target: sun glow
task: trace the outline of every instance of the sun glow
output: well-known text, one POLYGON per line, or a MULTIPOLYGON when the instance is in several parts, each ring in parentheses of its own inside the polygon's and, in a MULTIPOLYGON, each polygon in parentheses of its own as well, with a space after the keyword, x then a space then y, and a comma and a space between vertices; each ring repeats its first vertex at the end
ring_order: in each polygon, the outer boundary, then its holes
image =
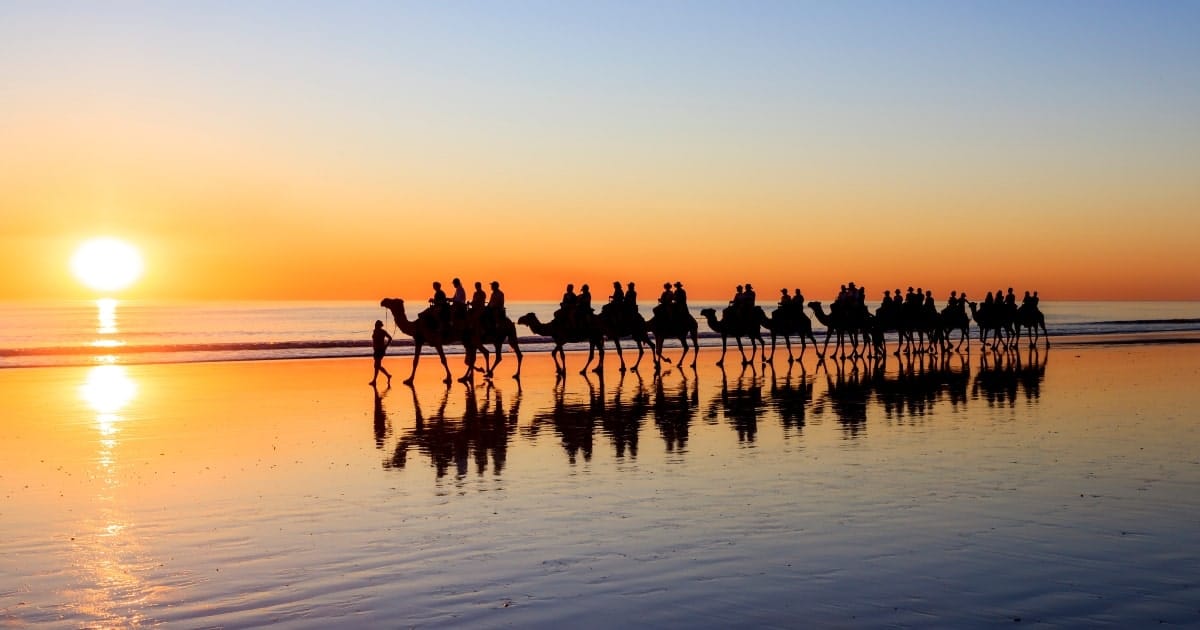
POLYGON ((143 263, 139 251, 127 242, 117 239, 104 237, 88 240, 79 246, 71 260, 71 268, 76 277, 85 285, 97 291, 113 291, 126 288, 139 278, 143 270, 143 263))

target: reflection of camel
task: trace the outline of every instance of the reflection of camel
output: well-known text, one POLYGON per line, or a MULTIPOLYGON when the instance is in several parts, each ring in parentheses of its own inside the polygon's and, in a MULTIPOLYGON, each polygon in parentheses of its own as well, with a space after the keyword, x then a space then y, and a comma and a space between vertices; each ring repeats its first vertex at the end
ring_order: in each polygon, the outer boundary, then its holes
POLYGON ((598 351, 598 364, 595 371, 602 371, 604 358, 604 338, 603 331, 595 321, 595 315, 588 316, 583 325, 571 326, 563 319, 555 319, 548 323, 541 323, 536 314, 531 312, 518 318, 518 323, 527 326, 534 334, 551 338, 554 344, 551 354, 555 364, 557 374, 566 375, 566 365, 564 345, 567 343, 588 342, 588 358, 580 374, 586 374, 588 368, 598 351))
POLYGON ((644 354, 643 346, 652 350, 654 347, 647 332, 647 324, 645 320, 638 312, 627 312, 623 309, 611 308, 610 304, 602 309, 598 319, 604 336, 613 341, 620 361, 620 371, 625 373, 626 367, 620 342, 621 337, 631 337, 637 346, 638 356, 632 368, 636 372, 644 354))
POLYGON ((1031 346, 1036 344, 1040 337, 1045 337, 1045 345, 1049 347, 1049 339, 1045 324, 1045 317, 1038 307, 1032 304, 1023 304, 1017 309, 1015 321, 1016 338, 1014 343, 1019 345, 1022 328, 1028 328, 1031 346))
POLYGON ((886 419, 892 422, 917 422, 932 414, 936 404, 948 401, 954 408, 967 404, 970 373, 965 354, 935 353, 911 354, 901 359, 895 375, 886 374, 882 360, 860 369, 858 359, 851 359, 852 370, 843 369, 844 360, 835 361, 836 371, 827 370, 826 390, 815 402, 812 409, 814 415, 824 414, 827 408, 832 410, 846 437, 853 438, 863 435, 866 431, 868 411, 872 408, 881 409, 886 419))
POLYGON ((535 413, 530 425, 525 429, 531 437, 536 437, 542 427, 547 425, 551 427, 558 436, 571 464, 575 464, 579 455, 586 461, 590 461, 593 451, 596 419, 605 416, 605 406, 602 384, 599 391, 585 372, 584 376, 589 388, 587 402, 569 400, 565 391, 565 379, 558 380, 553 391, 553 405, 549 410, 535 413))
POLYGON ((990 355, 986 353, 981 354, 978 372, 974 380, 971 391, 972 398, 986 400, 989 405, 1015 406, 1019 392, 1023 391, 1026 401, 1036 401, 1040 396, 1040 387, 1045 375, 1049 352, 1041 353, 1035 345, 1030 347, 1027 356, 1023 359, 1019 351, 990 355))
POLYGON ((624 458, 627 452, 633 458, 637 457, 639 431, 643 420, 650 411, 649 396, 645 389, 645 385, 640 375, 637 376, 637 385, 631 395, 627 397, 624 390, 624 374, 622 374, 616 388, 611 404, 606 406, 602 415, 602 429, 614 444, 617 458, 624 458))
POLYGON ((716 419, 719 410, 737 433, 739 442, 754 442, 757 431, 757 421, 766 406, 762 393, 762 384, 751 364, 749 378, 747 378, 747 366, 743 365, 734 387, 730 388, 727 376, 722 368, 722 385, 720 393, 711 401, 705 415, 705 420, 712 421, 716 419))
POLYGON ((669 338, 678 339, 683 349, 678 364, 682 366, 689 350, 688 337, 690 336, 694 351, 691 366, 695 368, 699 350, 698 337, 698 323, 690 313, 685 311, 680 313, 655 313, 647 324, 654 337, 655 347, 655 355, 659 361, 670 363, 670 359, 663 356, 663 345, 665 340, 669 338))
POLYGON ((795 362, 790 342, 790 336, 794 335, 799 337, 802 348, 800 358, 802 362, 807 345, 807 341, 811 340, 815 350, 817 346, 817 342, 813 334, 811 320, 803 311, 803 307, 798 304, 792 306, 776 308, 768 319, 762 309, 757 309, 762 316, 759 324, 771 332, 771 354, 765 361, 772 362, 775 353, 777 337, 783 337, 788 353, 788 364, 795 362))
POLYGON ((843 357, 847 356, 844 349, 845 337, 849 335, 852 345, 852 353, 848 356, 855 357, 861 356, 858 350, 858 335, 864 328, 862 319, 845 314, 825 314, 822 303, 818 301, 812 301, 807 304, 819 322, 826 327, 827 332, 823 347, 818 355, 823 359, 827 353, 828 344, 831 337, 836 334, 837 338, 837 345, 835 349, 835 357, 839 354, 843 357))
MULTIPOLYGON (((865 377, 865 371, 861 372, 856 369, 846 374, 838 368, 835 380, 830 372, 826 369, 826 391, 814 408, 814 413, 822 413, 826 404, 831 408, 846 438, 855 438, 865 434, 868 408, 872 385, 865 377)), ((840 368, 841 362, 835 364, 840 368)))
POLYGON ((686 450, 690 425, 699 408, 699 389, 698 380, 693 378, 689 389, 689 382, 684 371, 680 371, 682 378, 678 389, 669 390, 665 384, 666 377, 655 378, 655 388, 652 405, 656 425, 664 442, 667 451, 681 453, 686 450))
POLYGON ((716 311, 712 308, 704 308, 700 313, 706 320, 710 328, 721 335, 722 345, 722 354, 716 365, 723 366, 729 337, 734 337, 742 359, 742 364, 746 365, 752 362, 759 346, 763 346, 765 355, 765 343, 761 335, 759 322, 767 318, 760 307, 753 307, 755 312, 747 313, 742 316, 734 316, 730 309, 725 309, 720 320, 716 319, 716 311), (746 358, 742 342, 742 337, 749 338, 752 348, 752 352, 749 359, 746 358))
POLYGON ((499 392, 496 392, 495 413, 491 409, 491 388, 482 412, 477 402, 476 388, 468 387, 465 391, 464 411, 460 419, 446 417, 450 388, 446 388, 435 413, 429 418, 423 416, 416 389, 411 387, 414 410, 414 427, 403 434, 398 440, 391 458, 384 462, 384 467, 402 469, 406 466, 408 450, 414 449, 429 456, 438 478, 443 478, 453 466, 459 478, 467 474, 473 460, 477 474, 482 474, 489 468, 489 459, 494 474, 500 475, 506 463, 508 442, 516 425, 516 407, 519 403, 519 395, 510 414, 504 414, 499 392))
POLYGON ((791 363, 782 379, 776 375, 773 364, 770 364, 770 395, 767 400, 770 407, 776 411, 785 429, 793 429, 802 430, 806 423, 806 407, 811 403, 813 394, 813 384, 808 381, 806 373, 801 368, 800 379, 798 383, 793 383, 791 363))
POLYGON ((479 344, 477 338, 472 339, 472 331, 468 331, 462 323, 444 322, 438 323, 436 316, 420 316, 415 320, 408 320, 405 311, 404 300, 397 298, 386 298, 381 301, 381 306, 389 309, 399 330, 413 339, 414 351, 412 370, 409 377, 403 383, 410 386, 414 379, 423 346, 427 344, 435 348, 445 372, 444 383, 451 384, 452 378, 445 356, 444 345, 462 343, 467 350, 468 375, 472 369, 475 351, 479 344))

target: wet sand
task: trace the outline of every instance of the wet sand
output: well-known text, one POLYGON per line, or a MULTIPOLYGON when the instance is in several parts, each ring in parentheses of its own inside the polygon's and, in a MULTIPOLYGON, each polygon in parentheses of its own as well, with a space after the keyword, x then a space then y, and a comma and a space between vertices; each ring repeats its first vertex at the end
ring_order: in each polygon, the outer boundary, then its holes
MULTIPOLYGON (((423 362, 415 389, 396 384, 377 398, 369 386, 370 359, 0 370, 0 430, 0 625, 246 627, 280 623, 290 627, 520 626, 811 627, 1054 625, 1130 627, 1155 623, 1200 624, 1200 407, 1192 387, 1200 380, 1200 348, 1193 344, 1067 345, 1015 358, 953 356, 946 364, 890 360, 882 372, 857 364, 794 367, 777 358, 775 370, 714 367, 718 350, 704 349, 697 369, 620 376, 612 353, 605 379, 572 373, 557 386, 548 354, 528 355, 519 388, 508 357, 494 386, 442 386, 435 362, 423 362)), ((393 373, 407 374, 408 359, 388 358, 393 373)))

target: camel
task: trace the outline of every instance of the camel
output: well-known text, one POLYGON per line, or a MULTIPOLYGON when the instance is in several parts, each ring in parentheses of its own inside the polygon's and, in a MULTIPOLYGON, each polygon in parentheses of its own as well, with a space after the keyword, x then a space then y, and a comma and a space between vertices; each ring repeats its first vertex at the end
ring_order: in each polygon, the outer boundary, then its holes
MULTIPOLYGON (((670 363, 670 359, 663 355, 664 341, 668 338, 678 339, 683 349, 678 364, 682 366, 689 350, 688 341, 689 335, 694 349, 691 367, 695 368, 699 350, 698 337, 698 324, 695 318, 689 313, 685 311, 681 313, 668 313, 656 312, 647 325, 653 335, 655 344, 655 355, 658 361, 670 363)), ((660 368, 657 361, 656 369, 660 368)))
POLYGON ((969 328, 970 320, 963 307, 965 296, 956 305, 947 305, 941 312, 940 323, 941 335, 944 349, 949 350, 952 345, 955 351, 959 351, 965 340, 968 352, 970 351, 970 343, 969 328), (954 330, 960 330, 960 337, 957 344, 952 344, 949 337, 954 330))
POLYGON ((466 379, 474 370, 475 353, 479 345, 477 331, 472 330, 462 322, 452 327, 438 326, 430 322, 431 318, 419 317, 415 320, 408 320, 405 311, 404 300, 397 298, 384 298, 381 302, 381 306, 388 309, 400 331, 414 339, 414 356, 411 374, 403 383, 410 386, 413 382, 423 346, 427 344, 435 348, 445 372, 444 384, 452 384, 452 377, 445 357, 444 346, 448 344, 461 343, 466 350, 467 374, 461 380, 466 379))
POLYGON ((1001 315, 994 306, 989 309, 979 309, 976 302, 968 302, 972 317, 978 326, 981 344, 987 346, 987 335, 989 331, 993 332, 993 347, 998 349, 1001 345, 1008 346, 1011 335, 1011 326, 1006 323, 1001 315), (1002 334, 1006 337, 1002 342, 1001 338, 1002 334))
POLYGON ((827 328, 827 332, 822 351, 818 353, 820 358, 824 359, 831 336, 837 335, 838 341, 835 350, 835 356, 840 348, 842 357, 846 357, 844 346, 846 334, 850 336, 852 347, 851 357, 861 356, 858 350, 858 333, 865 329, 863 318, 849 317, 845 315, 837 316, 824 313, 822 302, 812 301, 807 304, 819 322, 827 328))
POLYGON ((638 357, 631 369, 636 372, 644 354, 643 345, 653 350, 654 346, 649 337, 647 324, 644 318, 637 312, 624 312, 607 306, 602 309, 598 319, 604 336, 613 341, 620 361, 620 372, 624 373, 627 368, 624 360, 620 341, 621 337, 631 337, 637 346, 638 357))
POLYGON ((480 320, 493 316, 488 310, 478 314, 470 313, 469 317, 476 325, 480 325, 480 351, 483 355, 485 364, 484 368, 480 368, 485 374, 485 378, 493 378, 495 370, 502 361, 502 347, 506 340, 516 357, 517 363, 517 369, 512 378, 519 380, 523 357, 519 346, 515 323, 507 317, 502 316, 485 322, 480 320), (491 344, 496 358, 494 363, 490 363, 490 354, 486 346, 491 344))
POLYGON ((535 313, 530 312, 520 317, 516 323, 528 326, 534 334, 551 338, 554 344, 551 354, 556 366, 556 373, 561 376, 566 374, 566 365, 564 344, 574 342, 588 342, 588 358, 580 374, 586 374, 587 370, 598 350, 598 366, 592 371, 601 372, 603 367, 604 353, 604 335, 594 315, 589 316, 583 325, 571 327, 564 321, 556 319, 546 323, 541 322, 535 313))
POLYGON ((788 363, 792 365, 795 361, 790 343, 790 336, 795 335, 799 337, 802 349, 799 361, 802 361, 807 345, 806 337, 816 349, 817 342, 813 334, 811 320, 803 311, 803 307, 798 304, 786 306, 782 306, 774 310, 768 319, 762 309, 757 309, 762 316, 758 324, 771 332, 771 356, 765 360, 772 363, 776 347, 777 337, 782 336, 788 351, 788 363))
POLYGON ((1045 344, 1049 346, 1048 332, 1046 330, 1044 315, 1035 304, 1023 304, 1017 309, 1015 321, 1016 338, 1013 344, 1019 344, 1022 328, 1029 328, 1030 346, 1036 345, 1040 337, 1045 337, 1045 344))
POLYGON ((730 317, 729 308, 723 312, 721 320, 717 320, 715 308, 704 308, 700 313, 706 320, 710 328, 721 335, 722 343, 722 354, 716 365, 723 366, 727 347, 727 340, 730 336, 734 337, 742 357, 742 364, 747 365, 752 362, 759 345, 764 348, 764 363, 765 361, 765 343, 761 335, 759 322, 766 317, 761 307, 753 307, 756 312, 747 313, 744 318, 730 317), (742 337, 749 337, 752 348, 750 359, 746 358, 742 341, 742 337))

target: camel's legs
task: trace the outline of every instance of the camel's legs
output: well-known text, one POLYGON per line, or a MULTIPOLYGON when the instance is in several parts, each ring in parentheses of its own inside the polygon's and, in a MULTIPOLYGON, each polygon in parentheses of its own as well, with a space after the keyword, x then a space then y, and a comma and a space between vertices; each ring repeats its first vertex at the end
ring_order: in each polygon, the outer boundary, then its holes
POLYGON ((419 342, 414 342, 414 354, 410 376, 402 382, 406 385, 412 385, 414 381, 415 375, 421 354, 423 344, 419 342))
POLYGON ((565 357, 565 352, 564 352, 561 344, 556 344, 551 354, 556 368, 556 374, 562 375, 566 372, 565 357), (561 356, 561 364, 560 361, 560 354, 561 356))
POLYGON ((437 350, 440 361, 445 373, 443 382, 447 384, 452 384, 453 380, 444 352, 444 348, 440 345, 436 345, 435 348, 437 350))
MULTIPOLYGON (((743 344, 740 336, 736 336, 735 339, 742 361, 742 366, 746 365, 748 361, 744 352, 743 344)), ((753 349, 753 340, 751 340, 752 347, 753 349)))
POLYGON ((623 358, 623 353, 620 342, 620 338, 614 337, 613 340, 616 351, 618 355, 620 364, 619 371, 623 373, 627 370, 626 365, 623 358))
POLYGON ((722 351, 721 356, 716 365, 719 366, 723 366, 726 352, 727 348, 727 340, 726 336, 722 333, 722 351))
MULTIPOLYGON (((516 358, 517 364, 517 370, 513 377, 515 379, 519 380, 520 376, 523 358, 516 336, 512 335, 510 338, 510 345, 516 358)), ((498 354, 497 366, 499 362, 499 356, 498 354)))

